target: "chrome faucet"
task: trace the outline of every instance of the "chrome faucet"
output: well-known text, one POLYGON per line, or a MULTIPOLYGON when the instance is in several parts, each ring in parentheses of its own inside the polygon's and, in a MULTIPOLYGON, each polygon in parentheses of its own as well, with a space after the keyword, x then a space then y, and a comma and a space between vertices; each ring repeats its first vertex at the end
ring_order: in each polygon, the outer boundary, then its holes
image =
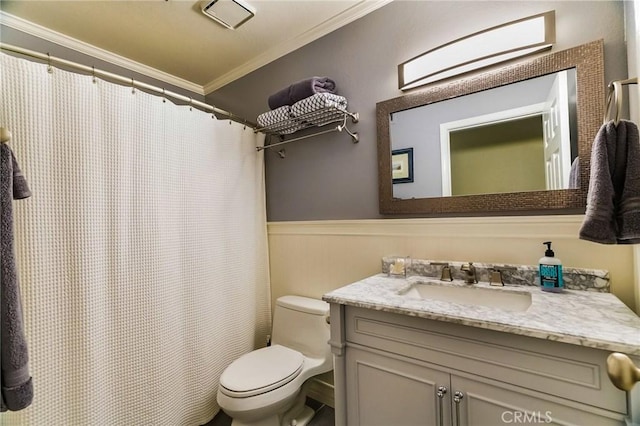
POLYGON ((470 284, 474 284, 478 282, 476 274, 476 268, 474 267, 472 262, 467 263, 469 264, 463 264, 460 269, 462 271, 465 273, 465 283, 470 284))

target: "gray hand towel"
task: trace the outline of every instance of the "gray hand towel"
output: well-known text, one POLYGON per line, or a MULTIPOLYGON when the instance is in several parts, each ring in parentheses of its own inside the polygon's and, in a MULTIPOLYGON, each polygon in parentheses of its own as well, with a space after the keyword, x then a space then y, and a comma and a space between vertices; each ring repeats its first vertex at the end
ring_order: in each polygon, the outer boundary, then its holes
POLYGON ((0 411, 15 411, 23 409, 31 404, 33 397, 33 390, 32 379, 29 373, 27 343, 25 338, 18 276, 15 261, 13 238, 13 198, 20 199, 30 196, 30 192, 25 180, 9 147, 5 144, 0 144, 0 368, 0 411))
POLYGON ((622 243, 627 244, 640 242, 640 151, 637 126, 632 122, 622 120, 616 126, 613 121, 605 123, 598 132, 592 147, 590 177, 585 218, 579 232, 580 239, 606 244, 622 243))
POLYGON ((617 222, 617 233, 618 243, 627 244, 631 244, 640 243, 640 141, 638 127, 632 122, 622 120, 618 125, 618 132, 625 131, 624 139, 626 142, 626 150, 624 146, 620 148, 625 151, 621 154, 624 176, 624 181, 619 202, 616 220, 617 222))
POLYGON ((335 81, 327 77, 319 77, 315 76, 310 78, 297 82, 269 96, 268 101, 269 108, 273 110, 286 105, 292 105, 297 102, 318 93, 335 93, 336 87, 335 81))

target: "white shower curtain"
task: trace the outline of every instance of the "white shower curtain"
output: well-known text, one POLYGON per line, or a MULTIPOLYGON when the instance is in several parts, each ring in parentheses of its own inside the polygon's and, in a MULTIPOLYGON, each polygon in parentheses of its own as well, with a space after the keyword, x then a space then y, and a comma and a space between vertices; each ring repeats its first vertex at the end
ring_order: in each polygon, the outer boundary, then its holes
POLYGON ((0 124, 13 132, 12 146, 34 196, 15 204, 16 247, 34 391, 33 405, 20 412, 0 414, 0 425, 105 425, 198 425, 207 422, 219 410, 215 398, 220 373, 232 360, 264 342, 270 326, 268 267, 262 153, 255 152, 261 138, 240 124, 212 119, 211 115, 129 88, 56 69, 49 74, 45 65, 1 54, 0 124))

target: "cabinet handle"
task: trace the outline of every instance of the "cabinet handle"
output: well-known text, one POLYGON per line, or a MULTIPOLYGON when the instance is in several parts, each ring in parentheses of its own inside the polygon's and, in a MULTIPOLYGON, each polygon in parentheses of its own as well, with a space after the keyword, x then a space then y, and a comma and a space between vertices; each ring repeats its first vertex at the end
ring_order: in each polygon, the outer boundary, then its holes
POLYGON ((460 403, 463 398, 464 398, 464 394, 460 391, 456 391, 454 394, 453 400, 455 404, 456 418, 456 426, 460 426, 460 403))
POLYGON ((444 426, 443 404, 444 395, 447 393, 447 388, 443 386, 439 386, 437 389, 437 393, 436 394, 439 399, 438 404, 439 402, 439 426, 444 426))

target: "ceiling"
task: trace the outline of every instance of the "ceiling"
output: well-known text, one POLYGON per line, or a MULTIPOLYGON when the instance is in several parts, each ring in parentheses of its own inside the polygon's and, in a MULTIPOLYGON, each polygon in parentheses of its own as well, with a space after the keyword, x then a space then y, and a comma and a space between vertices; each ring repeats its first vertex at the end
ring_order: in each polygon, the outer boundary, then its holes
POLYGON ((386 4, 388 0, 244 0, 256 9, 256 16, 235 30, 227 29, 202 13, 197 0, 77 0, 73 1, 43 0, 13 1, 1 0, 0 5, 0 18, 3 24, 129 68, 133 65, 141 72, 159 79, 196 92, 207 94, 228 83, 386 4))

